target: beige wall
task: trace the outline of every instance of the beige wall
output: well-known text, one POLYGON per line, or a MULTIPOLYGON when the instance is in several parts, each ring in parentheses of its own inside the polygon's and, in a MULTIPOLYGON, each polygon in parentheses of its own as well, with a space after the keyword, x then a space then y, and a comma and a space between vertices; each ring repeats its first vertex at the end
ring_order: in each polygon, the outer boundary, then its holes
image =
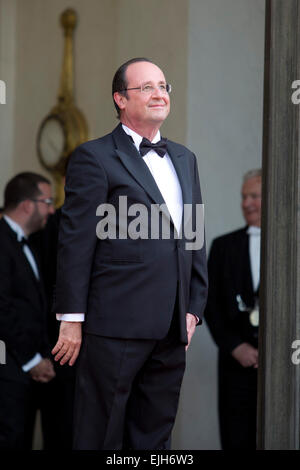
MULTIPOLYGON (((63 32, 59 22, 59 17, 62 11, 70 5, 69 0, 53 0, 49 1, 33 0, 17 0, 17 45, 16 70, 15 147, 13 155, 14 167, 15 172, 29 169, 47 174, 41 167, 37 159, 36 148, 36 138, 38 129, 41 122, 55 104, 59 84, 63 53, 63 32)), ((114 122, 114 118, 110 95, 110 88, 111 76, 114 65, 113 55, 115 40, 112 31, 115 23, 114 4, 111 0, 89 0, 84 2, 80 0, 72 0, 72 7, 76 9, 79 17, 78 25, 75 34, 75 94, 77 106, 83 111, 88 121, 90 130, 90 137, 96 137, 110 130, 114 122)))
POLYGON ((188 36, 187 32, 188 24, 188 10, 189 2, 180 0, 135 0, 117 0, 117 27, 115 31, 117 36, 116 57, 116 66, 135 56, 145 56, 150 58, 162 68, 168 81, 172 84, 173 89, 171 97, 171 114, 162 127, 162 134, 173 140, 184 143, 186 139, 187 90, 188 36))
MULTIPOLYGON (((77 11, 79 19, 75 35, 75 92, 76 104, 84 113, 89 124, 90 138, 96 138, 110 131, 118 122, 116 118, 111 96, 111 83, 114 72, 121 63, 135 56, 146 56, 157 62, 164 70, 167 78, 173 85, 172 114, 162 130, 169 137, 181 142, 185 141, 186 133, 187 31, 188 3, 180 0, 172 0, 172 9, 169 0, 152 0, 150 13, 148 0, 72 0, 71 5, 77 11), (165 21, 168 16, 168 34, 165 21)), ((60 13, 71 4, 68 0, 25 0, 16 0, 16 10, 10 12, 10 20, 17 32, 10 30, 10 40, 15 40, 15 53, 13 63, 15 71, 15 81, 8 75, 8 84, 13 92, 15 103, 9 119, 6 111, 7 123, 10 129, 14 129, 14 144, 9 147, 2 142, 0 149, 9 165, 6 165, 7 170, 0 181, 1 197, 5 181, 17 172, 27 170, 37 171, 49 176, 39 163, 36 151, 36 139, 39 126, 41 122, 55 104, 59 84, 63 52, 63 35, 59 20, 60 13)), ((8 8, 9 0, 0 0, 8 8)))

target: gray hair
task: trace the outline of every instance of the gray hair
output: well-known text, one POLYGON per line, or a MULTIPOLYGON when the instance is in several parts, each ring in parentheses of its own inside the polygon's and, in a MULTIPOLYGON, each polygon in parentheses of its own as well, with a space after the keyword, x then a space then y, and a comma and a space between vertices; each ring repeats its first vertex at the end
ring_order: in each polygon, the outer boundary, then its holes
POLYGON ((262 171, 261 168, 257 168, 259 169, 254 169, 250 170, 244 174, 243 179, 243 183, 244 183, 248 180, 252 178, 259 177, 263 176, 262 175, 262 171))

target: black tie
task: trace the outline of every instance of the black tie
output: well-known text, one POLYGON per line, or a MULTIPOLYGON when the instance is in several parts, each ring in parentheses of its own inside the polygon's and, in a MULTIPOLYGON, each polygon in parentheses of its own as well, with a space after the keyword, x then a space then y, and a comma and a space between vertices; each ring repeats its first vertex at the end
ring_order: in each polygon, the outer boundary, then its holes
POLYGON ((166 138, 162 138, 161 140, 156 143, 152 143, 147 139, 144 137, 139 147, 140 153, 142 157, 146 155, 150 150, 154 150, 159 156, 163 158, 167 151, 167 140, 166 138))

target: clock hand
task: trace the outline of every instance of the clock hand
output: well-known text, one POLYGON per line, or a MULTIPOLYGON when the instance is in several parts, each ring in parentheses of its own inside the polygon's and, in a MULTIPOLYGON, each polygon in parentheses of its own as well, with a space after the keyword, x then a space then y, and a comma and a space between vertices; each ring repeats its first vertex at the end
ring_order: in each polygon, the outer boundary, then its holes
POLYGON ((48 139, 47 138, 48 145, 49 143, 52 148, 56 153, 58 152, 58 148, 56 146, 53 142, 52 140, 48 139))

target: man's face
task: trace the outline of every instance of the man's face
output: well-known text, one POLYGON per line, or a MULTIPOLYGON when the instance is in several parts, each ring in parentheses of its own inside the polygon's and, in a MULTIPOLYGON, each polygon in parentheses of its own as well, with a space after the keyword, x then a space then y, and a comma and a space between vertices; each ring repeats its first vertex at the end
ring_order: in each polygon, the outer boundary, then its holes
POLYGON ((241 192, 242 200, 241 205, 244 217, 246 221, 247 225, 251 225, 255 226, 260 227, 261 223, 261 177, 257 176, 249 179, 243 184, 241 192))
POLYGON ((54 213, 54 209, 53 205, 49 205, 43 201, 46 199, 51 199, 52 197, 51 186, 46 183, 39 183, 38 187, 41 193, 36 197, 36 201, 32 201, 33 206, 33 210, 27 224, 28 229, 29 233, 33 233, 45 227, 49 215, 54 213))
POLYGON ((146 62, 138 62, 128 66, 126 72, 127 88, 134 88, 148 85, 155 87, 152 93, 141 92, 139 89, 127 91, 127 98, 122 96, 121 113, 121 122, 134 129, 140 129, 144 127, 159 127, 169 114, 170 106, 170 99, 168 93, 164 93, 158 89, 158 85, 166 84, 166 80, 162 71, 154 64, 146 62))

